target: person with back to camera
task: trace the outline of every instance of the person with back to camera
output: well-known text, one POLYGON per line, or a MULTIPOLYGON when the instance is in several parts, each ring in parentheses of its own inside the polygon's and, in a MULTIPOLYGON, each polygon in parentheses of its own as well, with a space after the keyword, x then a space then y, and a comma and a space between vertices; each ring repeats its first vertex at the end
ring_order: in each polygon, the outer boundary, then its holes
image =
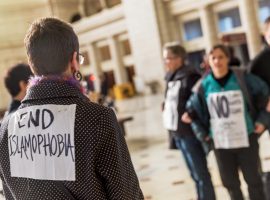
POLYGON ((215 194, 209 171, 208 172, 206 155, 199 140, 195 136, 189 124, 181 123, 181 117, 186 110, 185 109, 186 102, 191 94, 191 90, 193 86, 200 77, 199 73, 192 67, 185 64, 186 56, 186 50, 176 42, 172 43, 168 43, 164 45, 163 56, 167 73, 166 74, 166 86, 165 99, 163 109, 163 122, 164 126, 169 132, 169 136, 171 147, 169 148, 175 148, 181 150, 184 159, 196 186, 197 195, 199 200, 215 200, 215 194))
POLYGON ((194 93, 187 102, 187 109, 192 119, 191 124, 193 131, 201 142, 206 146, 211 146, 211 141, 213 141, 213 147, 223 185, 228 190, 231 200, 242 200, 244 199, 240 186, 239 174, 238 170, 240 169, 248 186, 249 198, 252 200, 265 200, 261 176, 258 137, 267 127, 267 123, 269 116, 265 109, 267 104, 269 92, 267 85, 259 77, 246 73, 240 69, 230 69, 228 65, 229 61, 229 50, 223 45, 216 45, 211 50, 209 56, 209 61, 212 72, 199 81, 193 89, 194 93))
POLYGON ((110 109, 91 102, 81 93, 79 66, 83 59, 79 52, 78 38, 70 25, 56 18, 41 18, 32 23, 25 38, 25 45, 30 66, 35 76, 30 81, 30 85, 19 109, 11 116, 4 119, 0 132, 0 176, 3 182, 4 193, 7 199, 16 199, 35 200, 40 199, 87 200, 109 200, 136 200, 143 199, 143 195, 139 185, 138 179, 134 170, 124 137, 121 133, 114 112, 110 109))

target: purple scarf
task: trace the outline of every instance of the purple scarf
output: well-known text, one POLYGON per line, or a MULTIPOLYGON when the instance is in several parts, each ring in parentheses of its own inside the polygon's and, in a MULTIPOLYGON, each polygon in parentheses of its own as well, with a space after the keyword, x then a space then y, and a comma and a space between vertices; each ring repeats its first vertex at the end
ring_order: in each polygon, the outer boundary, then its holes
POLYGON ((35 76, 30 78, 29 81, 29 87, 36 85, 40 84, 38 83, 47 82, 47 83, 54 82, 65 83, 71 86, 77 87, 82 93, 85 93, 85 89, 81 86, 80 82, 73 77, 71 76, 67 77, 69 76, 48 75, 50 76, 35 76))

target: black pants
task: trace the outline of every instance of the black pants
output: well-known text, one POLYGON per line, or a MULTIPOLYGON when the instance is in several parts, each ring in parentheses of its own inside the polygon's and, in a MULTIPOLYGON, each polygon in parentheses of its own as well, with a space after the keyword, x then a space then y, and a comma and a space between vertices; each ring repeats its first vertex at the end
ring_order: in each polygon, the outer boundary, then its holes
POLYGON ((248 189, 250 200, 263 200, 265 199, 263 190, 263 186, 261 176, 259 152, 259 147, 257 139, 257 135, 253 134, 249 136, 249 141, 250 145, 248 148, 228 149, 215 149, 215 154, 222 182, 224 186, 228 190, 231 200, 244 200, 242 192, 240 188, 240 183, 238 171, 240 169, 246 182, 248 186, 248 189))

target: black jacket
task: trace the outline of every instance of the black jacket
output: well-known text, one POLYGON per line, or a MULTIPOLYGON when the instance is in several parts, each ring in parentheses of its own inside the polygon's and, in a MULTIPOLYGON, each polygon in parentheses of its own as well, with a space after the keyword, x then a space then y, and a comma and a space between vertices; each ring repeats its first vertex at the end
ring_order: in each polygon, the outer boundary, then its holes
MULTIPOLYGON (((167 89, 169 81, 176 81, 180 80, 181 82, 181 86, 179 90, 179 98, 177 107, 178 115, 179 115, 178 126, 177 131, 170 131, 170 135, 173 136, 177 136, 192 135, 194 134, 192 130, 190 125, 185 123, 181 121, 181 117, 186 110, 186 103, 190 96, 192 92, 192 88, 197 81, 200 77, 200 74, 193 67, 189 66, 183 66, 177 70, 173 73, 169 74, 166 75, 166 86, 165 99, 166 97, 167 89)), ((171 148, 174 148, 173 141, 173 137, 170 137, 171 141, 171 148)))
POLYGON ((49 82, 42 82, 30 87, 25 98, 22 102, 21 108, 37 105, 53 104, 64 105, 76 104, 74 136, 75 148, 75 167, 76 181, 63 181, 41 180, 27 178, 11 177, 10 166, 10 161, 8 143, 8 127, 9 119, 4 119, 3 123, 0 129, 0 174, 6 199, 23 199, 27 200, 48 199, 58 199, 68 200, 72 199, 85 200, 113 200, 127 200, 125 199, 138 200, 143 199, 143 195, 139 186, 139 183, 133 167, 126 143, 124 137, 119 128, 114 112, 110 109, 93 103, 80 92, 78 88, 65 82, 58 82, 53 81, 49 82))
POLYGON ((250 69, 251 73, 252 73, 262 78, 268 85, 270 89, 270 47, 267 47, 259 53, 254 59, 251 63, 250 65, 250 69))

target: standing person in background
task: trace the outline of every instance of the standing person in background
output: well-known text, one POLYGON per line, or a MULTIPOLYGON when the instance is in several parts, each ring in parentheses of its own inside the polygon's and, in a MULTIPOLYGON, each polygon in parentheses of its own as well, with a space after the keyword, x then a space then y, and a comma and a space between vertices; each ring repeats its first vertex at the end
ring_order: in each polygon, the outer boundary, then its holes
POLYGON ((202 143, 210 144, 212 139, 214 143, 214 151, 223 185, 228 190, 231 200, 244 200, 243 195, 240 188, 239 169, 241 170, 244 178, 248 186, 249 196, 251 200, 265 200, 260 170, 260 162, 259 153, 258 136, 265 130, 269 116, 265 109, 268 99, 269 91, 267 85, 259 78, 253 75, 245 73, 239 69, 230 70, 228 65, 229 61, 229 50, 223 45, 217 45, 212 48, 209 57, 209 62, 212 69, 212 72, 203 78, 194 89, 194 93, 190 98, 187 104, 187 111, 193 111, 192 117, 192 127, 194 132, 202 143))
MULTIPOLYGON (((4 82, 5 86, 12 98, 12 99, 7 111, 6 110, 4 118, 5 117, 10 114, 14 112, 18 109, 21 104, 22 99, 25 97, 29 78, 33 75, 29 66, 29 65, 23 63, 19 63, 11 67, 7 72, 4 78, 4 82)), ((0 193, 2 193, 3 195, 3 191, 1 189, 0 193)), ((0 121, 0 128, 1 126, 1 119, 0 121)))
MULTIPOLYGON (((265 20, 264 25, 264 37, 266 44, 265 48, 251 61, 249 68, 251 73, 252 73, 258 76, 266 82, 269 88, 270 88, 270 16, 265 20)), ((267 111, 270 112, 270 98, 269 96, 269 101, 267 107, 267 111)), ((270 123, 269 121, 269 125, 270 127, 270 123)))
POLYGON ((30 81, 30 85, 20 107, 14 114, 4 119, 0 131, 0 174, 6 199, 23 199, 27 200, 46 199, 80 200, 84 199, 99 200, 127 199, 132 200, 142 200, 143 197, 124 137, 120 130, 114 112, 110 109, 91 102, 82 92, 80 82, 82 76, 79 71, 79 67, 83 62, 83 58, 79 51, 78 38, 71 26, 57 18, 41 18, 32 23, 25 38, 26 51, 31 69, 36 76, 30 81))
POLYGON ((165 101, 163 111, 163 119, 164 127, 169 131, 170 141, 173 144, 182 152, 185 162, 196 185, 197 195, 199 200, 215 200, 215 194, 211 179, 207 166, 207 162, 205 153, 200 143, 195 136, 189 124, 186 124, 181 121, 181 117, 185 111, 186 102, 191 94, 191 89, 200 76, 195 70, 195 69, 190 66, 185 65, 186 55, 185 49, 177 43, 166 43, 163 52, 163 56, 167 73, 166 78, 167 83, 166 86, 165 101))
POLYGON ((264 80, 268 85, 269 89, 270 87, 270 16, 265 20, 264 25, 264 38, 266 42, 266 45, 264 49, 251 61, 250 66, 250 72, 258 76, 264 80))
POLYGON ((21 104, 22 99, 25 97, 29 78, 33 75, 30 68, 28 64, 25 64, 21 63, 11 67, 7 72, 4 78, 4 82, 5 86, 12 98, 12 100, 7 111, 7 114, 11 113, 17 110, 18 108, 21 104))

